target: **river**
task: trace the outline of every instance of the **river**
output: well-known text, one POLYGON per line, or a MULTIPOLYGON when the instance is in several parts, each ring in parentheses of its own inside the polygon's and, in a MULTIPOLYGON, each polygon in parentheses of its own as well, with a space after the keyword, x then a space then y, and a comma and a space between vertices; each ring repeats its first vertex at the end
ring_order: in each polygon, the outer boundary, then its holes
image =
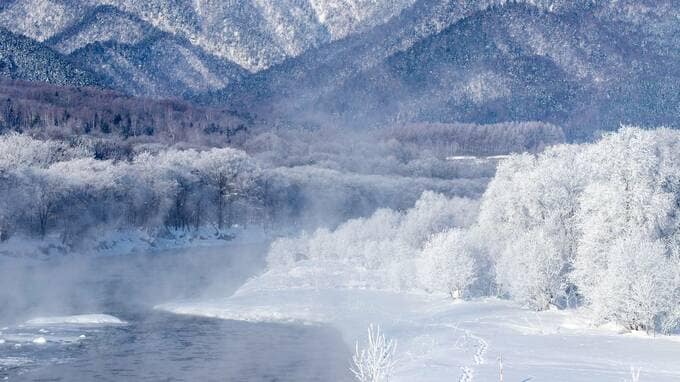
POLYGON ((243 322, 174 315, 154 310, 153 306, 167 301, 217 296, 231 293, 249 277, 262 269, 263 245, 210 247, 116 256, 62 256, 52 259, 28 259, 2 256, 0 262, 0 379, 15 381, 305 381, 351 381, 348 369, 351 353, 336 330, 326 327, 243 322), (104 313, 126 321, 125 325, 64 324, 24 325, 28 318, 70 314, 104 313))

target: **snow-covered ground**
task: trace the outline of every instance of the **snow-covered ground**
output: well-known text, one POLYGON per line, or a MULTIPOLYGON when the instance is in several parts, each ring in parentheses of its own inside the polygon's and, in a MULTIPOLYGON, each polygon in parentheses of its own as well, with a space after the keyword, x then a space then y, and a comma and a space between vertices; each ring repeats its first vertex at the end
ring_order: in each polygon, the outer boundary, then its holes
POLYGON ((491 298, 465 302, 455 302, 444 296, 371 290, 343 287, 333 287, 334 279, 343 277, 331 266, 311 269, 311 265, 302 265, 288 270, 271 270, 247 283, 231 296, 220 299, 168 303, 157 307, 175 313, 251 321, 297 322, 329 324, 339 329, 348 345, 352 347, 366 336, 366 329, 369 324, 379 324, 387 336, 398 341, 398 365, 391 381, 499 381, 499 357, 503 360, 504 381, 623 381, 630 378, 630 367, 641 368, 641 381, 680 381, 680 338, 664 336, 652 336, 642 333, 625 333, 617 327, 594 327, 583 310, 536 312, 525 310, 512 302, 491 298), (313 274, 317 275, 314 285, 299 282, 313 274))

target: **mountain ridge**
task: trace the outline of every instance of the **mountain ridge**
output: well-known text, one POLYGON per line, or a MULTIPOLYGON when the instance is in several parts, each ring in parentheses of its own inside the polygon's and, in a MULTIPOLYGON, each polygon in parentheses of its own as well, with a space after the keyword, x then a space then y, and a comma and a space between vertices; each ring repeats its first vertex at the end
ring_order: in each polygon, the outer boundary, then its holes
POLYGON ((288 0, 272 3, 255 0, 237 0, 219 4, 202 1, 72 0, 17 0, 0 7, 0 23, 33 37, 36 43, 64 54, 55 57, 99 78, 97 84, 133 95, 186 98, 202 104, 220 104, 295 124, 334 124, 346 126, 368 126, 407 122, 472 122, 491 123, 515 120, 539 120, 564 125, 569 131, 611 129, 622 123, 678 124, 680 112, 680 10, 673 1, 627 0, 615 2, 547 0, 504 1, 400 0, 396 2, 359 0, 288 0), (53 16, 35 21, 40 15, 53 16))

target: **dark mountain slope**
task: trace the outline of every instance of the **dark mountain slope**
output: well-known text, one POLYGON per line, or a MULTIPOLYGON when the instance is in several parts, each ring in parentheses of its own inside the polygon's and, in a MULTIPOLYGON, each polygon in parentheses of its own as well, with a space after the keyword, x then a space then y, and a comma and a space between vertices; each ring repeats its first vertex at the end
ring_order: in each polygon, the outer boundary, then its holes
POLYGON ((71 85, 76 86, 91 85, 95 86, 105 84, 105 80, 80 66, 54 50, 29 38, 15 34, 3 28, 0 28, 0 77, 12 79, 17 79, 30 81, 47 82, 60 85, 71 85))
POLYGON ((207 53, 187 41, 159 31, 134 44, 125 44, 109 41, 90 44, 73 52, 70 56, 74 61, 81 62, 88 68, 109 78, 113 87, 129 94, 157 97, 187 97, 193 94, 227 86, 230 82, 241 79, 247 73, 235 64, 222 60, 207 53))

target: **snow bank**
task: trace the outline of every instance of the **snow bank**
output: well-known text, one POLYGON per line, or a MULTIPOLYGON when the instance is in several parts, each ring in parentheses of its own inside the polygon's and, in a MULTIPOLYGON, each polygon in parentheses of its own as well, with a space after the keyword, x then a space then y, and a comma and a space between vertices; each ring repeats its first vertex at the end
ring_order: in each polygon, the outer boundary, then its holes
POLYGON ((680 363, 676 362, 680 344, 671 337, 657 337, 619 334, 615 328, 593 328, 585 311, 548 311, 539 313, 523 309, 515 303, 492 298, 456 303, 446 296, 333 286, 334 280, 345 278, 343 268, 302 262, 287 270, 271 270, 247 283, 232 296, 221 299, 177 302, 156 307, 174 313, 236 320, 327 324, 338 328, 349 347, 364 339, 367 325, 380 324, 387 337, 398 340, 398 366, 391 381, 492 381, 498 379, 498 358, 503 357, 505 380, 598 381, 619 382, 628 377, 631 366, 640 367, 643 380, 676 381, 680 378, 680 363))
POLYGON ((29 326, 40 326, 63 325, 124 325, 127 323, 118 318, 110 315, 102 314, 84 314, 80 315, 46 317, 41 317, 28 320, 25 324, 29 326))

